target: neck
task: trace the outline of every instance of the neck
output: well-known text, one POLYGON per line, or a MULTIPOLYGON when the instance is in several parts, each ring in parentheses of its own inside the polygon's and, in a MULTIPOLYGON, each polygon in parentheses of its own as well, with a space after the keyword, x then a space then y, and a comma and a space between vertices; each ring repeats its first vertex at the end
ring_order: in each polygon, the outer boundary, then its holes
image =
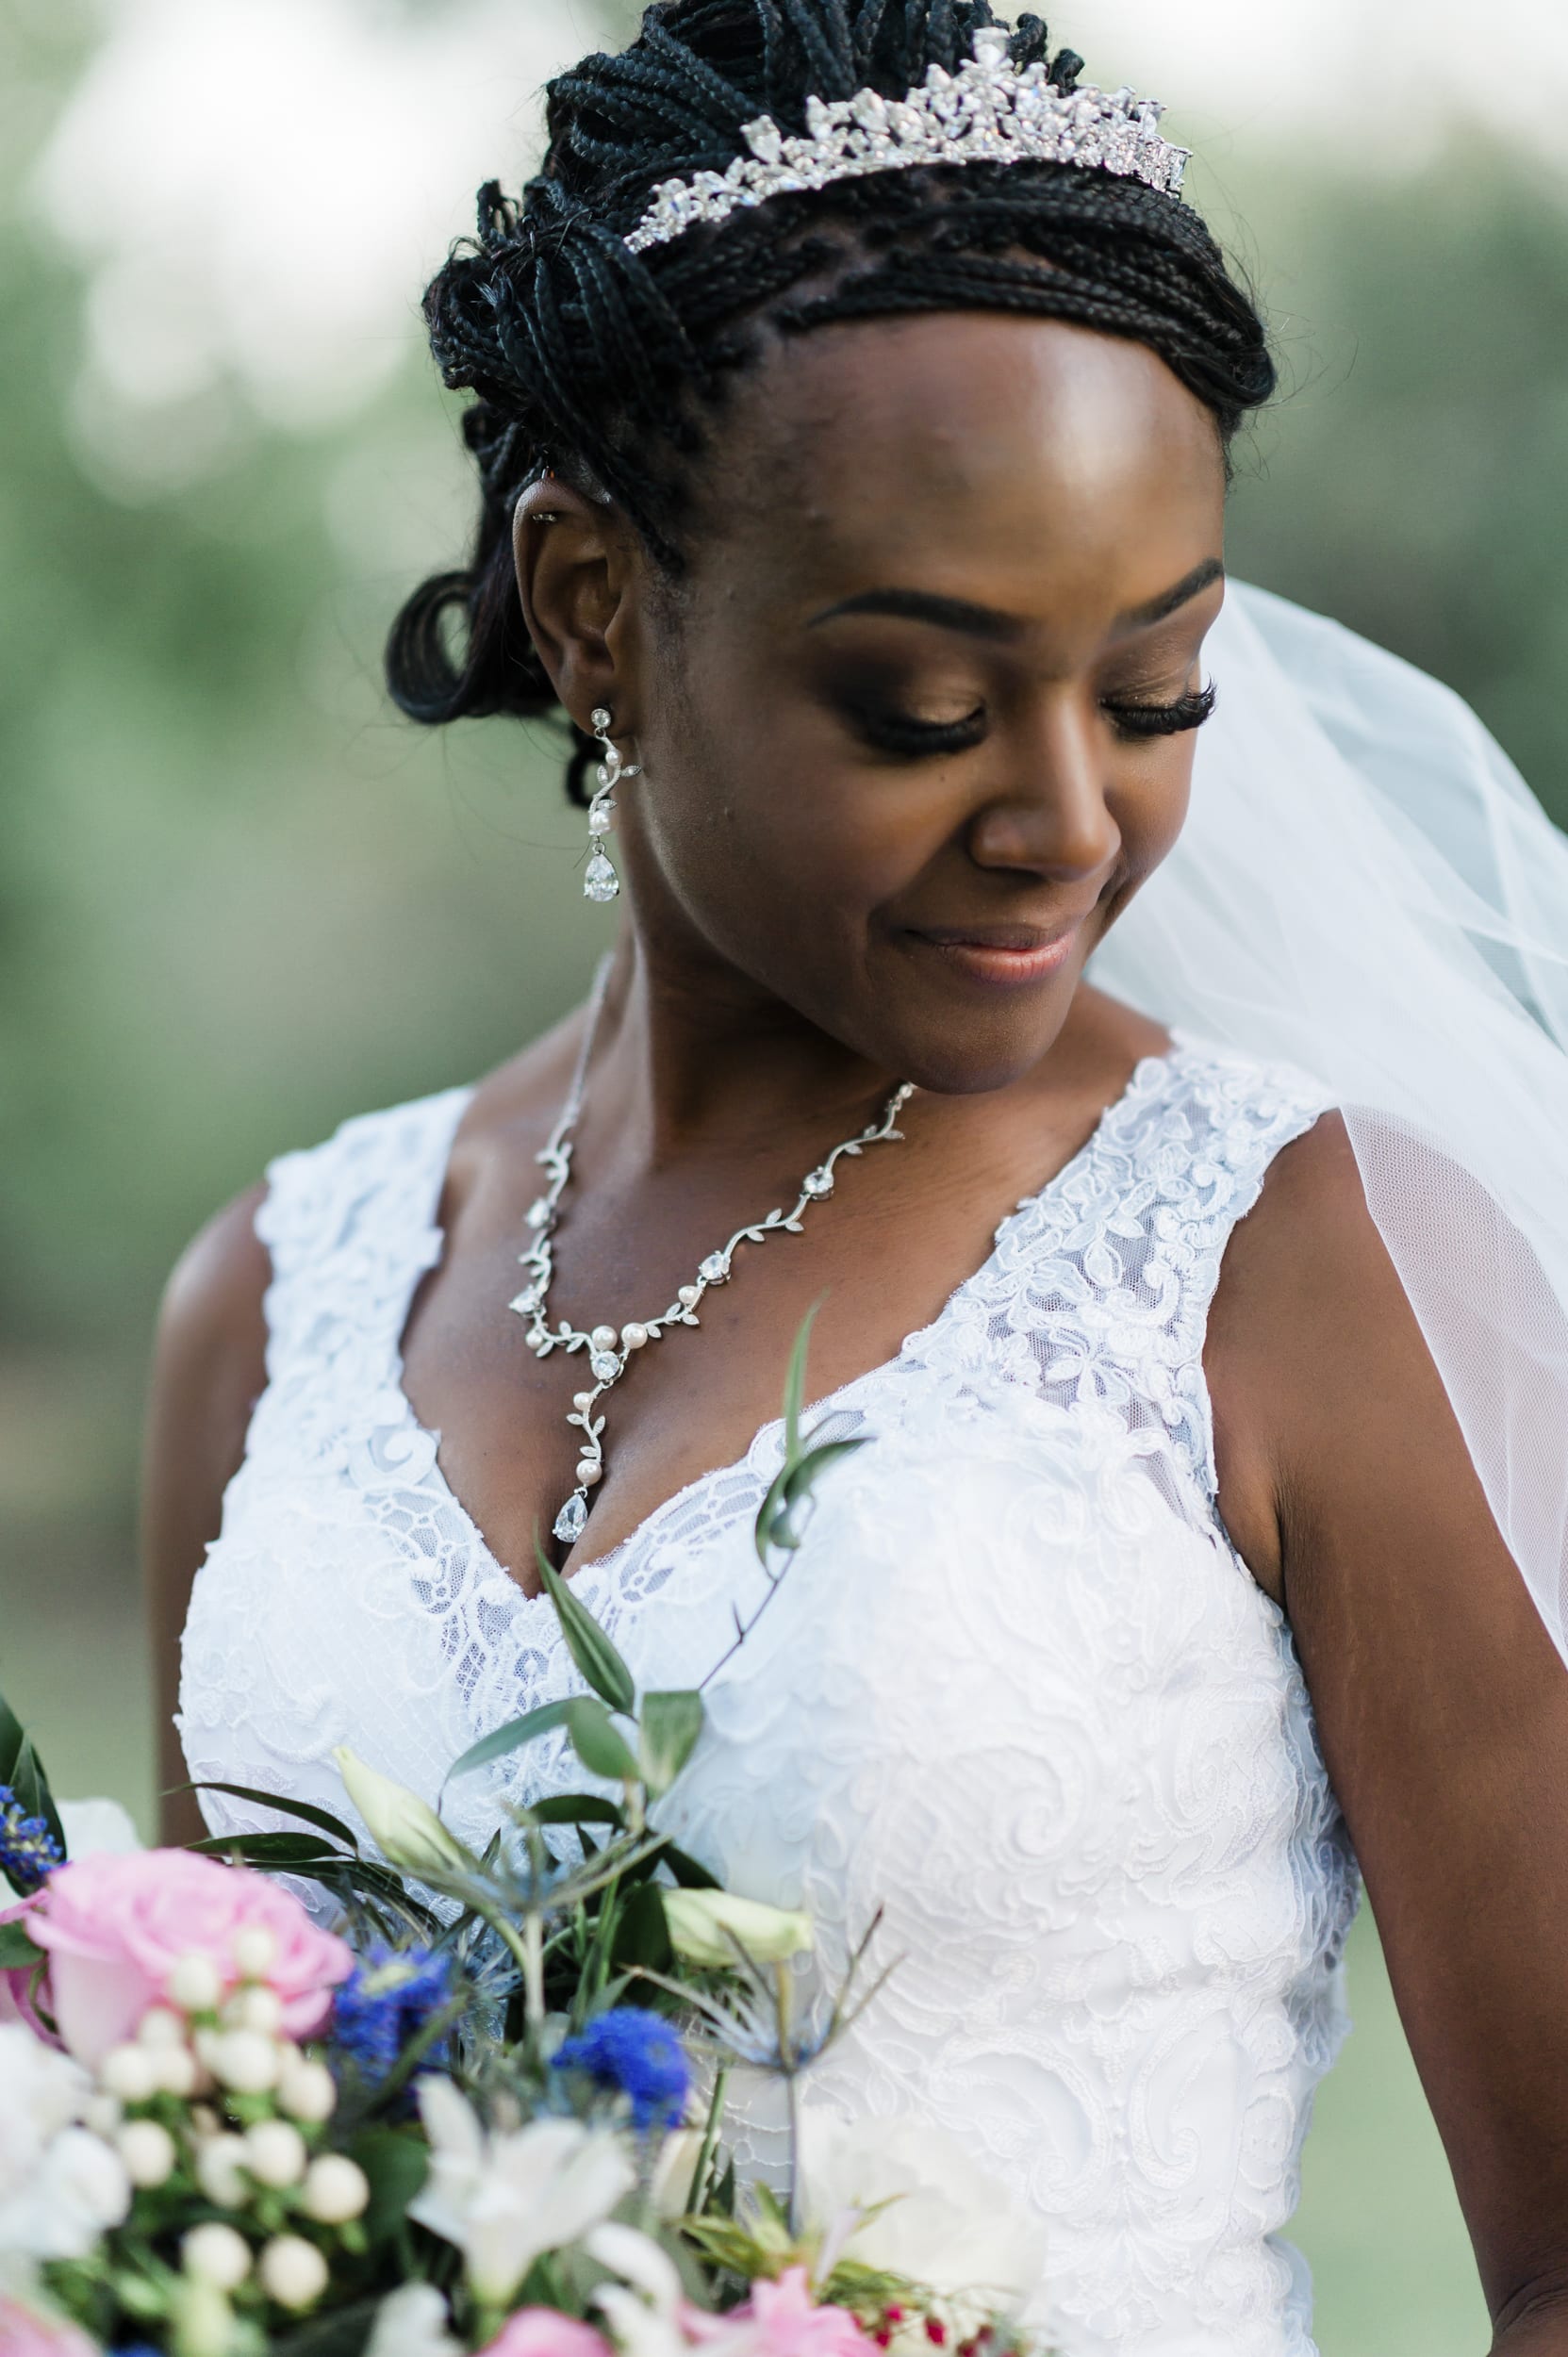
POLYGON ((835 1125, 847 1130, 860 1128, 891 1096, 900 1076, 881 1070, 731 967, 715 961, 699 970, 661 960, 629 930, 617 949, 587 1072, 586 1103, 612 1109, 619 1149, 647 1169, 666 1165, 699 1152, 725 1152, 800 1134, 812 1151, 835 1125))

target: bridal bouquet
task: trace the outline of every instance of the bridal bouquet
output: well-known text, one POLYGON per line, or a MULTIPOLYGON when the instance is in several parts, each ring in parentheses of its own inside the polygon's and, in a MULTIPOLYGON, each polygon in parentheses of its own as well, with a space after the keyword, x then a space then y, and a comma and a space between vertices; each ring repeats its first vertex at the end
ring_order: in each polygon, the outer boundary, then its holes
MULTIPOLYGON (((455 1776, 562 1729, 594 1788, 516 1807, 482 1857, 465 1847, 427 1805, 343 1751, 338 1765, 376 1855, 332 1812, 244 1790, 298 1828, 150 1852, 67 1857, 64 1830, 33 1746, 0 1701, 0 1864, 16 1902, 0 1912, 0 2357, 870 2357, 888 2347, 1002 2357, 1024 2343, 1011 2317, 1039 2270, 1032 2235, 1001 2232, 1007 2199, 916 2122, 823 2130, 794 2101, 802 2074, 876 1991, 857 1992, 866 1946, 837 1993, 809 1990, 810 1921, 729 1894, 656 1828, 652 1813, 683 1772, 704 1725, 700 1691, 637 1693, 626 1664, 566 1582, 540 1566, 587 1693, 532 1712, 465 1754, 455 1776), (739 2186, 725 2137, 728 2074, 739 2063, 787 2082, 795 2146, 787 2186, 739 2186), (332 1895, 331 1931, 295 1895, 302 1878, 332 1895)), ((757 1519, 758 1550, 776 1586, 832 1449, 802 1444, 803 1336, 790 1373, 784 1465, 757 1519)))

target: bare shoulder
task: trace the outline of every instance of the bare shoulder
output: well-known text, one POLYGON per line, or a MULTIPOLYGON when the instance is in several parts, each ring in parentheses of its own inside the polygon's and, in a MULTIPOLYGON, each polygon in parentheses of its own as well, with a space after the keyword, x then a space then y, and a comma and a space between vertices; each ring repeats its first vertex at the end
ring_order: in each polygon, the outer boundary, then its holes
MULTIPOLYGON (((165 1784, 173 1788, 185 1773, 173 1726, 180 1640, 195 1575, 221 1526, 224 1491, 242 1459, 252 1409, 266 1382, 264 1295, 271 1277, 270 1257, 256 1229, 256 1214, 268 1190, 258 1181, 208 1222, 183 1253, 167 1284, 158 1323, 149 1394, 142 1498, 142 1539, 159 1694, 160 1752, 165 1784)), ((166 1804, 164 1838, 188 1840, 203 1830, 188 1795, 166 1804)))
POLYGON ((1331 1111, 1276 1156, 1254 1210, 1237 1226, 1228 1245, 1209 1324, 1204 1361, 1213 1406, 1222 1514, 1259 1583, 1284 1602, 1287 1508, 1299 1519, 1333 1519, 1338 1492, 1373 1482, 1395 1462, 1411 1465, 1415 1434, 1459 1485, 1474 1479, 1448 1402, 1418 1324, 1367 1205, 1353 1146, 1342 1114, 1331 1111))
POLYGON ((238 1196, 203 1228, 181 1256, 169 1279, 160 1310, 154 1365, 153 1418, 171 1413, 193 1458, 231 1460, 224 1480, 237 1463, 252 1405, 265 1384, 265 1294, 271 1277, 271 1257, 256 1232, 256 1218, 268 1188, 261 1180, 238 1196))

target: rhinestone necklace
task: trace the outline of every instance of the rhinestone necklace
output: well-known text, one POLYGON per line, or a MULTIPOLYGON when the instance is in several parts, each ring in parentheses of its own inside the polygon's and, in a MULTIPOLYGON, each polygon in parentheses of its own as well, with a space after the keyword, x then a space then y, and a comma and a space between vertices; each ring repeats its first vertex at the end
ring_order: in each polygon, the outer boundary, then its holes
POLYGON ((577 1330, 565 1321, 553 1327, 548 1323, 549 1292, 554 1275, 553 1239, 572 1163, 573 1135, 582 1109, 587 1066, 603 1006, 613 962, 607 955, 598 969, 571 1087, 552 1135, 535 1158, 547 1174, 547 1187, 526 1214, 535 1242, 520 1258, 529 1281, 508 1306, 529 1321, 527 1343, 541 1360, 555 1350, 587 1351, 592 1388, 575 1393, 567 1424, 583 1434, 576 1487, 554 1519, 553 1537, 573 1545, 587 1524, 588 1492, 603 1478, 605 1417, 595 1409, 624 1374, 633 1356, 674 1327, 699 1327, 698 1308, 706 1291, 729 1281, 734 1251, 742 1242, 761 1243, 775 1230, 801 1233, 805 1210, 834 1193, 835 1164, 843 1156, 857 1157, 871 1144, 901 1139, 895 1122, 915 1088, 906 1082, 895 1090, 879 1119, 832 1150, 802 1180, 797 1203, 787 1216, 781 1208, 736 1230, 724 1246, 700 1261, 695 1280, 680 1286, 675 1301, 656 1318, 577 1330))

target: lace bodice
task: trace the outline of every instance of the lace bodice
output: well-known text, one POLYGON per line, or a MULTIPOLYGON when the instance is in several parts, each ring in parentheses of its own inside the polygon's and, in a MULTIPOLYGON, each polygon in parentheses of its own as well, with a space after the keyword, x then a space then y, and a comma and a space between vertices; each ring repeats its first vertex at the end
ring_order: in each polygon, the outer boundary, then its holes
MULTIPOLYGON (((1298 1077, 1182 1042, 1145 1063, 1075 1161, 1003 1223, 989 1260, 898 1356, 821 1404, 823 1426, 872 1438, 824 1482, 805 1541, 759 1626, 710 1690, 711 1725, 672 1803, 681 1837, 740 1891, 813 1907, 830 1970, 883 1907, 881 1953, 903 1959, 879 1997, 810 2083, 810 2101, 846 2113, 916 2113, 939 2123, 1046 2220, 1050 2252, 1039 2313, 1073 2357, 1308 2357, 1306 2270, 1283 2242, 1312 2090, 1343 2035, 1338 1964, 1358 1886, 1287 1626, 1238 1560, 1219 1522, 1202 1338, 1225 1245, 1276 1152, 1322 1109, 1298 1077)), ((442 1251, 435 1218, 462 1090, 348 1123, 328 1145, 274 1163, 257 1227, 272 1256, 267 1387, 194 1595, 185 1639, 180 1725, 192 1773, 344 1807, 329 1753, 340 1740, 434 1800, 449 1761, 491 1726, 578 1685, 547 1601, 528 1599, 489 1555, 402 1391, 399 1341, 415 1285, 442 1251)), ((741 1461, 689 1484, 604 1559, 576 1574, 580 1591, 650 1687, 701 1679, 761 1597, 751 1525, 781 1450, 770 1425, 741 1461)), ((556 1741, 453 1788, 448 1818, 481 1844, 502 1799, 578 1778, 556 1741)), ((742 2155, 766 2169, 775 2130, 759 2093, 742 2155)), ((208 1794, 215 1830, 280 1821, 208 1794)))

